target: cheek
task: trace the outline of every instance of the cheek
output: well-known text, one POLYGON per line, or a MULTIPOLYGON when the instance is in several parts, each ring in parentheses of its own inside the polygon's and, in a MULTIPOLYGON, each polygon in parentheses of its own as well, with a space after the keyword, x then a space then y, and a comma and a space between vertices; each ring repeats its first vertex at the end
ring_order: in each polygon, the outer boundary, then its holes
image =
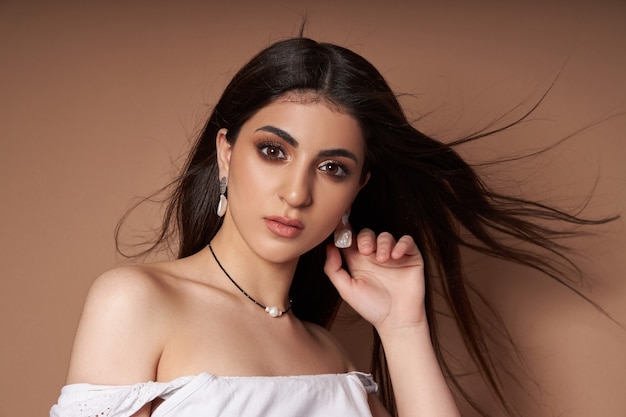
POLYGON ((232 154, 230 162, 228 184, 228 195, 227 193, 230 208, 237 211, 244 210, 247 206, 246 202, 254 198, 254 192, 256 184, 250 182, 255 180, 254 176, 250 175, 245 162, 234 153, 232 154))
POLYGON ((245 190, 255 190, 257 182, 259 175, 254 175, 255 170, 254 167, 249 164, 235 164, 235 169, 231 170, 231 179, 233 187, 242 192, 245 190))
POLYGON ((230 179, 236 187, 236 188, 241 190, 248 189, 254 190, 255 188, 254 184, 262 184, 263 172, 262 174, 263 167, 256 154, 252 150, 246 149, 242 149, 237 152, 233 152, 231 156, 230 165, 230 179))
POLYGON ((348 187, 339 189, 321 191, 317 199, 318 210, 320 217, 324 217, 322 221, 334 230, 340 223, 342 215, 350 210, 350 208, 358 192, 358 188, 348 187))

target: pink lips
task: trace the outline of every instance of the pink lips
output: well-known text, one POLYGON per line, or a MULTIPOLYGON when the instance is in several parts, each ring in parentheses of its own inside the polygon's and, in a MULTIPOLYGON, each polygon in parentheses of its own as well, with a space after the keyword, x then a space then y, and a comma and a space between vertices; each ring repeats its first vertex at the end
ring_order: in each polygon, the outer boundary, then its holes
POLYGON ((304 226, 301 222, 297 220, 284 217, 266 217, 264 219, 266 227, 274 234, 280 237, 289 238, 293 238, 298 236, 303 232, 304 226))

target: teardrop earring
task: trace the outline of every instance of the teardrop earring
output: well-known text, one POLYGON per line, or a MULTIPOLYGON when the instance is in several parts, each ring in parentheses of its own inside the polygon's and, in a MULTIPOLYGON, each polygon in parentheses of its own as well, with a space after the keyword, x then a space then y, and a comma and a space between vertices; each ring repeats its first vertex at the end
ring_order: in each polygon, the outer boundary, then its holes
POLYGON ((334 243, 337 248, 349 248, 352 244, 352 232, 348 225, 348 220, 349 216, 347 212, 342 215, 342 220, 343 228, 334 232, 334 243))
POLYGON ((227 187, 227 181, 225 176, 220 179, 220 191, 219 202, 217 206, 217 214, 219 217, 223 217, 225 215, 228 204, 228 201, 225 195, 227 187))

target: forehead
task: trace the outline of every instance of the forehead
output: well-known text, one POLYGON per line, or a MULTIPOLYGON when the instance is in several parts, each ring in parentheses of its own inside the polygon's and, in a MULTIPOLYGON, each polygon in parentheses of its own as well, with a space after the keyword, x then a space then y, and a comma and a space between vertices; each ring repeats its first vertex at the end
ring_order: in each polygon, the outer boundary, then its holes
POLYGON ((363 132, 357 119, 347 113, 337 106, 317 96, 309 94, 289 94, 265 106, 252 116, 242 127, 242 133, 253 134, 261 127, 270 126, 278 128, 287 132, 301 145, 322 148, 331 148, 344 147, 360 154, 364 154, 364 145, 363 132))

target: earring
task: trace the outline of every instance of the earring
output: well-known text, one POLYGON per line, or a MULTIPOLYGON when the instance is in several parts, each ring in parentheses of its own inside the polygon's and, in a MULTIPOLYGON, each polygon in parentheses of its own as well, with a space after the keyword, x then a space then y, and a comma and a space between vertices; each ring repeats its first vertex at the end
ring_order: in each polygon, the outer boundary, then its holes
POLYGON ((337 248, 349 248, 352 244, 352 232, 348 226, 348 220, 349 216, 346 212, 342 216, 342 222, 344 228, 334 231, 334 243, 337 248))
POLYGON ((219 202, 217 206, 217 214, 219 217, 223 217, 226 212, 226 210, 228 205, 228 201, 225 195, 227 186, 227 182, 226 177, 222 177, 220 180, 220 184, 219 185, 220 191, 219 202))

